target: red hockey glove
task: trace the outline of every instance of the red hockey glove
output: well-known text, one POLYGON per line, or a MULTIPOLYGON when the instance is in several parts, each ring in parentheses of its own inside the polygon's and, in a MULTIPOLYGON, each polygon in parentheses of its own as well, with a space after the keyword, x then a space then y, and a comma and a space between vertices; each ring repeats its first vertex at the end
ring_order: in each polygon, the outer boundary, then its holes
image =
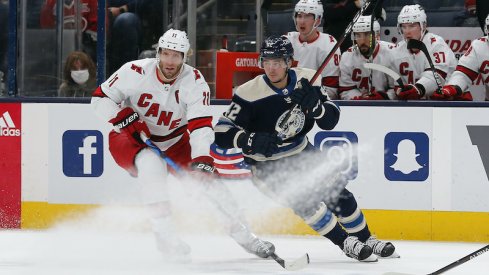
POLYGON ((408 84, 401 88, 397 88, 396 93, 399 99, 404 100, 418 100, 422 98, 425 94, 425 88, 420 84, 408 84))
POLYGON ((378 92, 374 90, 369 94, 365 94, 361 96, 357 96, 352 98, 352 100, 388 100, 388 97, 386 93, 382 92, 378 92))
POLYGON ((456 85, 446 85, 442 88, 441 93, 447 96, 452 97, 459 95, 463 95, 461 94, 463 93, 460 87, 456 85))
POLYGON ((148 137, 150 137, 150 132, 145 122, 139 119, 139 114, 129 107, 127 107, 118 112, 117 116, 108 121, 113 124, 116 129, 119 129, 121 134, 127 135, 130 139, 136 143, 143 143, 140 137, 141 133, 143 133, 148 137))
POLYGON ((455 100, 455 97, 460 96, 462 96, 462 92, 461 88, 455 85, 445 85, 439 93, 435 92, 430 98, 433 100, 455 100))
POLYGON ((468 92, 464 92, 460 95, 456 95, 453 100, 456 101, 473 101, 473 98, 470 91, 466 91, 468 92))
POLYGON ((374 90, 370 94, 366 94, 364 97, 365 100, 388 100, 388 97, 386 93, 382 92, 378 92, 374 90))

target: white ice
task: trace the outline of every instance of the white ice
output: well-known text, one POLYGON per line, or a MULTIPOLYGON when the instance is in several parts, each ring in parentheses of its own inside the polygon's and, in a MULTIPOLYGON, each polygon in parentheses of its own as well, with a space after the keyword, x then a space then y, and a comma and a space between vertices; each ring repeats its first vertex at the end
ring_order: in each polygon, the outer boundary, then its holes
MULTIPOLYGON (((62 226, 51 230, 43 231, 8 230, 0 231, 0 274, 17 275, 43 275, 88 274, 93 275, 124 274, 254 274, 334 274, 338 275, 381 274, 392 271, 413 274, 428 274, 484 246, 484 244, 401 241, 393 241, 401 257, 400 259, 382 259, 375 263, 360 263, 343 255, 341 251, 330 242, 322 237, 272 236, 262 236, 267 240, 272 241, 276 246, 277 254, 286 260, 293 260, 308 252, 312 262, 302 270, 291 272, 285 270, 273 260, 259 259, 241 249, 232 239, 222 235, 211 234, 195 235, 184 235, 183 239, 192 246, 192 262, 184 265, 167 264, 157 250, 151 232, 121 228, 117 229, 97 228, 80 228, 62 226)), ((450 270, 445 274, 488 274, 489 266, 489 252, 450 270)))

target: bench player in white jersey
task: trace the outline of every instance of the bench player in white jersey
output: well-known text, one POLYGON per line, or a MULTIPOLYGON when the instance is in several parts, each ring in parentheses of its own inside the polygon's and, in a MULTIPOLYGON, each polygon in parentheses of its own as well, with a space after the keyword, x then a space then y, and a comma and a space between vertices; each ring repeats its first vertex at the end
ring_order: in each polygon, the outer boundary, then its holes
MULTIPOLYGON (((471 46, 459 60, 458 65, 445 86, 443 88, 441 94, 433 95, 432 99, 445 100, 471 100, 470 92, 466 92, 476 78, 481 74, 486 87, 486 92, 489 91, 489 14, 485 20, 485 28, 484 26, 485 36, 479 38, 472 41, 471 46)), ((486 100, 488 100, 488 94, 486 93, 486 100)))
POLYGON ((427 19, 425 11, 420 5, 407 5, 402 8, 398 17, 398 30, 403 37, 403 41, 400 41, 393 50, 392 55, 393 56, 392 69, 400 73, 405 88, 396 88, 397 99, 408 100, 429 99, 432 94, 439 89, 426 57, 420 50, 412 50, 407 49, 407 43, 410 39, 414 39, 422 41, 430 54, 437 74, 443 85, 445 81, 455 69, 456 63, 456 59, 454 54, 443 38, 427 31, 427 19))
MULTIPOLYGON (((214 139, 210 109, 210 90, 203 76, 197 69, 185 64, 190 47, 186 32, 170 29, 159 39, 156 57, 129 62, 124 65, 99 87, 94 91, 91 103, 97 115, 114 126, 114 130, 109 133, 109 149, 116 163, 138 179, 141 186, 143 204, 148 206, 152 227, 156 237, 159 250, 171 261, 185 261, 189 259, 190 247, 180 239, 176 233, 171 220, 171 208, 167 185, 168 168, 166 163, 142 141, 141 134, 151 139, 153 143, 178 165, 199 175, 207 175, 214 170, 213 160, 210 154, 210 145, 214 139)), ((240 220, 229 217, 230 235, 246 250, 261 257, 270 256, 263 248, 264 243, 273 251, 273 244, 259 240, 240 220)), ((201 184, 212 184, 205 180, 201 184)))
POLYGON ((340 76, 339 95, 342 100, 376 100, 395 99, 396 97, 393 88, 393 82, 391 78, 382 72, 367 69, 362 66, 366 63, 374 63, 386 66, 390 66, 391 60, 391 51, 393 44, 380 40, 380 26, 378 22, 374 20, 373 30, 376 36, 372 38, 371 27, 372 20, 371 16, 361 16, 353 26, 352 31, 352 40, 355 44, 342 54, 340 65, 340 76), (371 44, 373 38, 373 48, 371 44))
MULTIPOLYGON (((294 20, 297 32, 290 32, 286 35, 291 42, 294 49, 294 60, 298 62, 297 66, 310 69, 317 70, 335 45, 336 41, 334 37, 328 34, 320 32, 317 29, 321 22, 323 14, 323 6, 319 0, 301 0, 295 5, 294 20)), ((321 73, 321 84, 326 91, 330 99, 338 99, 339 65, 341 53, 338 48, 333 56, 321 73)))

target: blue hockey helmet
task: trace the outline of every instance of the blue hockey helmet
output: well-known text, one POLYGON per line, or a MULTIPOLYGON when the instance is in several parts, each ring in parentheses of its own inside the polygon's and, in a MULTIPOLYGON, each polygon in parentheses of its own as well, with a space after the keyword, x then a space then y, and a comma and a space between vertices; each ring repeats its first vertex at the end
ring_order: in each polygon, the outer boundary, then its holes
POLYGON ((283 58, 287 61, 294 56, 294 51, 292 45, 290 41, 287 37, 283 36, 272 35, 264 40, 261 46, 260 53, 260 59, 265 58, 283 58))

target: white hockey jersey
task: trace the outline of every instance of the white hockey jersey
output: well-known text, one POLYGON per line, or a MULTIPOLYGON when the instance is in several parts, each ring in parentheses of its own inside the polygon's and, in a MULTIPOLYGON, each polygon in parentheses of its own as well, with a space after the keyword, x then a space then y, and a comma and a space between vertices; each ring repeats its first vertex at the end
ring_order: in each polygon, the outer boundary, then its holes
MULTIPOLYGON (((297 66, 310 69, 317 70, 335 45, 336 41, 334 37, 328 34, 318 32, 319 36, 316 40, 308 42, 300 41, 299 32, 289 32, 287 35, 288 39, 290 40, 294 50, 294 60, 298 61, 297 66)), ((326 90, 330 99, 337 99, 338 97, 337 91, 339 80, 339 64, 341 56, 341 53, 339 47, 321 73, 321 84, 326 90)))
POLYGON ((394 82, 389 76, 379 71, 370 70, 363 67, 364 64, 369 62, 382 65, 389 67, 392 61, 391 52, 394 45, 391 43, 383 41, 377 41, 374 52, 369 60, 362 55, 356 46, 352 46, 346 51, 342 55, 340 63, 340 79, 338 92, 341 100, 350 100, 357 96, 361 96, 369 92, 372 87, 377 91, 383 92, 387 93, 390 99, 395 99, 396 97, 393 90, 394 82))
POLYGON ((486 90, 489 89, 489 37, 486 36, 472 41, 471 47, 466 51, 464 55, 460 57, 457 67, 448 81, 448 85, 458 85, 464 92, 471 86, 473 81, 481 74, 482 75, 482 79, 486 87, 486 90))
POLYGON ((180 75, 170 83, 165 83, 157 74, 157 62, 155 58, 150 58, 126 63, 99 87, 94 93, 92 104, 97 114, 107 121, 115 117, 118 111, 125 107, 130 107, 139 114, 141 119, 145 121, 151 133, 151 139, 163 150, 167 149, 178 141, 186 131, 190 131, 190 142, 192 150, 192 159, 201 156, 210 156, 210 144, 215 140, 211 122, 213 117, 210 111, 210 89, 200 71, 184 63, 180 75))
MULTIPOLYGON (((393 61, 391 66, 394 71, 399 72, 404 84, 413 84, 418 83, 425 87, 426 93, 423 99, 429 99, 432 94, 437 90, 437 84, 434 76, 426 57, 423 52, 419 51, 418 53, 414 54, 408 50, 406 41, 402 40, 397 45, 392 51, 393 61)), ((422 41, 431 55, 432 61, 437 72, 440 77, 441 81, 440 85, 444 85, 445 81, 449 78, 451 74, 455 69, 457 61, 453 52, 443 39, 442 37, 428 32, 424 36, 422 41)))

